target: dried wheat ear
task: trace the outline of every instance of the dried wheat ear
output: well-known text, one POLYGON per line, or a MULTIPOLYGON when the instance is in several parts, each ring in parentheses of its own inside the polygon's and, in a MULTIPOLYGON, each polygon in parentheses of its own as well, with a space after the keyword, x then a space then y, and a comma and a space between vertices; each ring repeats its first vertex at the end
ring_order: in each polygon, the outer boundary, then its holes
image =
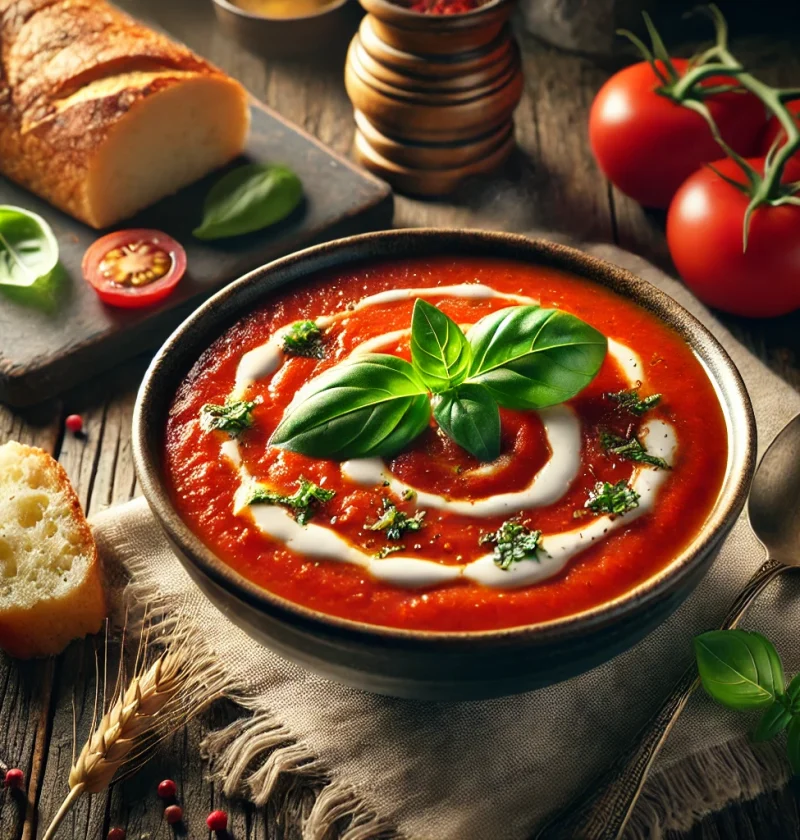
POLYGON ((101 717, 97 698, 91 733, 73 761, 68 781, 69 792, 41 840, 54 840, 62 822, 76 801, 85 793, 98 793, 106 789, 114 779, 127 772, 135 772, 145 761, 156 744, 232 688, 215 656, 195 634, 186 630, 193 622, 184 620, 179 612, 167 625, 156 625, 147 617, 143 624, 132 677, 126 683, 121 664, 116 686, 101 717))

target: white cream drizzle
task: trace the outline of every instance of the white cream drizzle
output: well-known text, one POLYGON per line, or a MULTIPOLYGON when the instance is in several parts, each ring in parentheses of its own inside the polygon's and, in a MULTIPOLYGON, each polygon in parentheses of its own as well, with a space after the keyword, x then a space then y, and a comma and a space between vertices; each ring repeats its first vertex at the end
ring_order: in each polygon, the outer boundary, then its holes
MULTIPOLYGON (((392 289, 363 298, 351 307, 330 315, 316 318, 317 326, 324 328, 367 307, 422 297, 456 297, 475 300, 500 299, 519 304, 538 304, 537 300, 527 296, 501 292, 485 285, 476 283, 434 287, 392 289)), ((285 333, 291 328, 290 324, 280 328, 263 344, 244 354, 238 365, 233 393, 233 399, 241 399, 248 387, 256 381, 272 374, 277 370, 284 358, 283 341, 285 333)), ((372 352, 363 349, 366 344, 379 340, 376 346, 385 346, 394 335, 400 336, 409 331, 398 331, 368 340, 353 352, 372 352)))
MULTIPOLYGON (((220 453, 239 471, 241 482, 234 501, 234 514, 251 516, 257 528, 267 536, 308 557, 320 557, 356 565, 378 579, 403 588, 420 588, 464 578, 492 588, 511 589, 534 584, 559 573, 574 556, 614 531, 651 511, 668 472, 640 464, 634 471, 630 485, 640 495, 639 506, 622 516, 601 516, 576 529, 543 536, 536 560, 517 562, 505 571, 496 565, 491 552, 466 564, 452 565, 396 554, 381 558, 366 553, 328 527, 313 522, 301 527, 284 507, 263 504, 245 505, 252 479, 242 460, 237 440, 233 439, 223 442, 220 453)), ((470 517, 485 518, 551 505, 564 496, 580 471, 581 433, 579 418, 570 407, 561 405, 539 411, 551 453, 550 459, 525 489, 476 500, 454 499, 416 489, 392 476, 382 459, 353 459, 342 463, 342 475, 363 487, 388 484, 387 489, 398 495, 413 490, 419 508, 436 509, 470 517)), ((453 286, 395 289, 365 297, 348 309, 315 320, 323 328, 369 306, 422 297, 458 297, 470 299, 503 299, 519 304, 537 304, 534 298, 500 292, 482 284, 462 284, 453 286)), ((284 359, 283 338, 290 325, 278 329, 264 344, 243 355, 237 369, 233 398, 242 398, 250 384, 275 372, 284 359)), ((671 464, 678 444, 673 427, 662 420, 651 420, 643 425, 640 433, 650 453, 671 464)), ((607 347, 631 387, 638 387, 644 379, 641 359, 632 349, 610 338, 607 347)), ((352 355, 370 353, 407 338, 411 330, 402 328, 368 339, 353 350, 352 355)), ((475 474, 499 470, 510 461, 502 459, 474 469, 475 474)), ((307 385, 295 394, 292 405, 301 399, 307 385)))
MULTIPOLYGON (((284 544, 287 548, 309 557, 320 557, 353 564, 364 569, 376 578, 399 587, 415 589, 458 580, 464 578, 492 588, 513 589, 533 584, 559 573, 571 559, 597 541, 652 510, 659 490, 669 472, 642 465, 634 471, 631 485, 640 496, 639 507, 621 516, 602 516, 577 529, 543 536, 537 558, 516 563, 504 571, 495 564, 492 552, 466 564, 450 565, 398 554, 383 558, 373 556, 356 547, 328 527, 313 522, 301 527, 283 507, 255 504, 248 508, 256 527, 267 536, 284 544)), ((662 458, 669 464, 673 462, 677 441, 672 425, 654 419, 643 425, 641 434, 650 453, 662 458)), ((238 493, 235 513, 246 512, 243 493, 238 493)))
POLYGON ((389 490, 399 495, 410 490, 416 492, 416 502, 419 507, 444 510, 450 513, 473 517, 487 518, 553 504, 565 494, 580 470, 581 443, 581 425, 576 413, 565 404, 539 411, 551 453, 551 458, 524 489, 475 500, 458 500, 420 490, 397 479, 388 470, 384 462, 379 458, 348 460, 341 465, 342 474, 355 483, 366 486, 377 486, 387 481, 389 490))

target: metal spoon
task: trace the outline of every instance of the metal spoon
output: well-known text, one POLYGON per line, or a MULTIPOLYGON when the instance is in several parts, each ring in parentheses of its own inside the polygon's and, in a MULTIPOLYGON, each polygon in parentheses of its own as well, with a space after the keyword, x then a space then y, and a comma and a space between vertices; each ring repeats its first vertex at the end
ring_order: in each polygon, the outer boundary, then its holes
MULTIPOLYGON (((578 798, 551 818, 535 835, 534 840, 617 840, 622 836, 654 761, 671 730, 699 682, 694 664, 688 669, 658 712, 638 734, 630 748, 578 798)), ((797 415, 777 436, 764 455, 756 472, 749 496, 748 515, 753 531, 766 550, 768 558, 741 591, 722 625, 722 629, 734 628, 755 599, 774 578, 793 567, 800 567, 800 415, 797 415)))

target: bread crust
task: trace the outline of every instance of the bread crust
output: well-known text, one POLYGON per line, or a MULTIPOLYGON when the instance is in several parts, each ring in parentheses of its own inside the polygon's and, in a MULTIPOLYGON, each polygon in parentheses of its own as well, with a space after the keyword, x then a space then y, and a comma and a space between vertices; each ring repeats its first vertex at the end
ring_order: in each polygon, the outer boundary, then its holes
POLYGON ((77 218, 97 228, 110 222, 96 217, 86 186, 94 158, 119 120, 144 99, 194 76, 217 77, 239 90, 244 103, 247 96, 239 84, 188 49, 151 30, 101 0, 0 0, 0 172, 77 218), (115 78, 130 79, 128 86, 113 90, 115 78))
POLYGON ((71 517, 80 535, 79 544, 84 555, 90 558, 84 580, 61 598, 44 598, 28 608, 14 606, 0 610, 0 647, 13 656, 20 658, 44 657, 58 654, 73 640, 99 631, 107 614, 107 604, 104 590, 102 570, 94 538, 77 496, 63 467, 47 453, 39 448, 18 444, 23 454, 48 460, 47 468, 55 474, 58 487, 65 496, 70 509, 71 517))

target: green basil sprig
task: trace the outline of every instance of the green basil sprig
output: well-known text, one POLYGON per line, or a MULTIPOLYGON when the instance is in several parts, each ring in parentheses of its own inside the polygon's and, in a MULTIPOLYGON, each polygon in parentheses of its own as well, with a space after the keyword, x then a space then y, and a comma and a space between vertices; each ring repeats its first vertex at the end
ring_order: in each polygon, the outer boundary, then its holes
POLYGON ((412 315, 411 351, 413 364, 423 382, 435 393, 441 393, 464 382, 470 366, 472 356, 470 344, 459 326, 441 310, 421 299, 416 300, 412 315))
POLYGON ((437 397, 434 403, 434 416, 440 428, 453 440, 476 457, 483 461, 492 461, 500 455, 501 431, 499 408, 488 389, 483 385, 476 383, 466 383, 437 397))
POLYGON ((715 701, 728 708, 738 711, 764 711, 751 737, 756 741, 768 740, 788 729, 787 746, 793 773, 800 775, 800 674, 786 685, 783 667, 778 653, 770 641, 760 634, 736 629, 715 631, 702 634, 694 639, 694 648, 701 682, 705 690, 715 701))
POLYGON ((22 208, 4 205, 0 207, 0 285, 20 287, 30 287, 53 272, 58 262, 59 250, 53 231, 43 218, 22 208))
POLYGON ((533 306, 516 306, 494 312, 480 320, 468 333, 473 356, 468 379, 486 386, 500 406, 514 409, 533 410, 561 403, 571 398, 590 383, 600 368, 607 351, 607 339, 590 325, 564 311, 533 306))
POLYGON ((483 318, 465 335, 454 321, 436 307, 418 298, 412 314, 411 364, 394 356, 374 354, 349 359, 319 376, 302 402, 286 414, 270 442, 309 456, 338 459, 393 455, 429 426, 431 413, 429 392, 433 394, 433 415, 444 433, 480 460, 492 460, 500 454, 501 433, 499 407, 530 410, 539 409, 568 400, 584 388, 599 371, 607 351, 606 337, 577 317, 563 311, 529 306, 508 307, 483 318))
POLYGON ((303 195, 302 185, 297 175, 285 166, 264 164, 248 164, 237 168, 226 174, 212 187, 205 201, 203 221, 193 232, 194 237, 204 240, 212 240, 240 235, 256 231, 278 222, 288 216, 299 204, 303 195))
POLYGON ((271 443, 312 457, 341 459, 390 455, 397 451, 420 434, 429 425, 431 410, 426 388, 411 364, 397 357, 380 354, 369 354, 348 360, 329 369, 315 379, 309 393, 296 409, 288 413, 272 437, 271 443))

